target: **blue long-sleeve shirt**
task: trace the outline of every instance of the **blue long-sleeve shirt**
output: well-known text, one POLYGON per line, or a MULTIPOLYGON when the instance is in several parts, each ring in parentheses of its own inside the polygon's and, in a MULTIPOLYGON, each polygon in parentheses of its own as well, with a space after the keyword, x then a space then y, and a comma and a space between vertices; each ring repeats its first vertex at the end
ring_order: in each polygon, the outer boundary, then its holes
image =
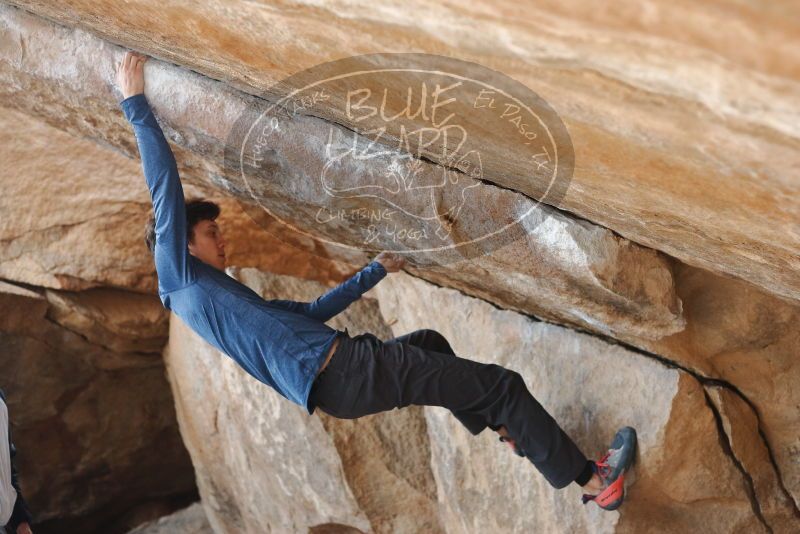
POLYGON ((184 195, 173 154, 144 94, 137 94, 124 99, 120 104, 127 119, 133 126, 138 144, 144 174, 153 204, 155 220, 155 261, 158 279, 158 293, 163 305, 177 315, 193 330, 208 342, 230 357, 254 378, 270 386, 286 398, 306 408, 309 414, 313 414, 315 407, 309 406, 308 397, 316 374, 336 337, 347 333, 332 328, 324 323, 342 311, 388 274, 380 262, 373 261, 349 279, 310 303, 287 300, 265 300, 254 291, 218 269, 189 254, 184 195))

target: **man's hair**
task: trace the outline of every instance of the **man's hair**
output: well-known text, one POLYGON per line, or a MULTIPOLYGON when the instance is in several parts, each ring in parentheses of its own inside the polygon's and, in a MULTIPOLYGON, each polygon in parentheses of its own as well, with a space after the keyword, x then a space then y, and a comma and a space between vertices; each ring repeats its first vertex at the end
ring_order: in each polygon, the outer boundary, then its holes
MULTIPOLYGON (((221 210, 219 205, 214 202, 201 199, 197 199, 186 202, 185 206, 187 235, 187 242, 193 241, 194 235, 194 226, 202 220, 215 220, 219 215, 221 210)), ((154 214, 152 210, 145 225, 145 241, 149 250, 154 254, 156 238, 154 214)))

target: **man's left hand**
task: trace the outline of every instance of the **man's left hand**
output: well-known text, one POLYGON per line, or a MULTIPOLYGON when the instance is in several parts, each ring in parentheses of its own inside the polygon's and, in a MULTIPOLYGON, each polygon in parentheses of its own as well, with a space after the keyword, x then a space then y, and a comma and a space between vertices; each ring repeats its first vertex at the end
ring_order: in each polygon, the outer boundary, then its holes
POLYGON ((383 265, 387 272, 397 272, 404 266, 406 261, 405 258, 397 254, 384 251, 374 258, 377 261, 383 265))
POLYGON ((16 530, 16 534, 32 534, 32 530, 27 522, 19 524, 16 530))

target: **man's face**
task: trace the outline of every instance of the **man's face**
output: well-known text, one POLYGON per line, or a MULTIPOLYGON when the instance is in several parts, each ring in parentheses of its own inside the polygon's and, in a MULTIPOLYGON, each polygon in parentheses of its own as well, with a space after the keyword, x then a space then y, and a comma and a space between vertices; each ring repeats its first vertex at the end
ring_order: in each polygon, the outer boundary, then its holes
POLYGON ((220 270, 224 270, 226 261, 224 248, 225 244, 221 231, 215 221, 209 220, 202 220, 194 225, 194 235, 192 240, 188 246, 190 253, 202 261, 220 270))

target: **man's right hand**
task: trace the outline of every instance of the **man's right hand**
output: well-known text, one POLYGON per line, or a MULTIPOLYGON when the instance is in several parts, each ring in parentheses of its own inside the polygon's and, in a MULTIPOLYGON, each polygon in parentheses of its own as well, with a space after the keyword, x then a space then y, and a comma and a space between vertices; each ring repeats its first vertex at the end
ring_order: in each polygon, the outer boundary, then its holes
POLYGON ((123 99, 144 92, 144 77, 143 66, 148 57, 142 54, 136 52, 128 51, 117 67, 117 84, 123 95, 123 99))

